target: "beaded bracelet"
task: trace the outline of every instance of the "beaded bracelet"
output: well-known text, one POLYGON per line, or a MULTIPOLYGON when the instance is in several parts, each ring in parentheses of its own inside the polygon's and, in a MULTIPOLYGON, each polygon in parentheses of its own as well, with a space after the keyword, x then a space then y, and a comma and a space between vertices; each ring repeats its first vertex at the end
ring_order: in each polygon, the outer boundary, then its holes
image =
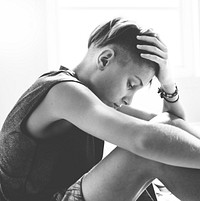
POLYGON ((159 93, 161 98, 174 98, 178 93, 178 89, 176 85, 175 87, 175 91, 172 93, 168 93, 163 90, 165 89, 159 88, 158 89, 158 93, 159 93))
POLYGON ((172 93, 168 93, 163 90, 165 89, 159 88, 158 87, 158 92, 160 95, 160 97, 166 99, 164 100, 170 103, 174 103, 178 101, 179 100, 178 89, 176 85, 175 87, 175 91, 172 93), (170 99, 176 97, 178 95, 177 99, 173 101, 169 100, 170 99))
POLYGON ((164 97, 164 100, 170 103, 174 103, 178 101, 179 99, 179 94, 176 100, 172 101, 169 100, 164 97))

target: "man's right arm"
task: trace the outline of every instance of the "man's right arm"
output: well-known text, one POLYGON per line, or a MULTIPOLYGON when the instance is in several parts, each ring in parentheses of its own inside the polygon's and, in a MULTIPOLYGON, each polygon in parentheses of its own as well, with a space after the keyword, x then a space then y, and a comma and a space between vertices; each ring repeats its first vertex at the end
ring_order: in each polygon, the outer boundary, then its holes
POLYGON ((149 122, 135 118, 117 111, 107 106, 85 86, 75 82, 65 83, 65 82, 56 85, 51 89, 45 98, 28 119, 27 126, 28 130, 36 137, 38 137, 38 133, 47 125, 52 122, 60 119, 64 119, 75 125, 84 131, 96 137, 109 142, 140 156, 153 160, 172 165, 194 168, 200 168, 200 140, 197 138, 180 129, 173 126, 149 122))

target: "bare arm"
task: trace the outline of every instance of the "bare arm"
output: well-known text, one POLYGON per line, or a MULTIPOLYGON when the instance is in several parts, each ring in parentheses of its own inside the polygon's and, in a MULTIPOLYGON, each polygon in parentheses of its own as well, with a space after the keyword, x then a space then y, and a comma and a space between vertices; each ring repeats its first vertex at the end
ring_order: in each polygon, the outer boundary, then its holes
MULTIPOLYGON (((167 102, 164 98, 163 101, 163 112, 168 112, 182 119, 185 119, 185 113, 182 105, 180 99, 182 99, 177 97, 180 95, 177 95, 177 96, 171 99, 170 101, 175 101, 177 99, 179 100, 173 103, 167 102)), ((165 91, 169 93, 173 93, 175 90, 175 85, 173 81, 171 79, 168 84, 160 86, 165 90, 165 91)))
MULTIPOLYGON (((170 69, 168 65, 168 51, 166 46, 162 41, 158 35, 152 32, 152 36, 146 36, 144 35, 139 37, 138 39, 141 40, 145 41, 150 43, 152 45, 142 45, 138 46, 138 49, 141 49, 146 51, 149 53, 141 54, 141 57, 146 58, 144 59, 150 60, 158 64, 159 66, 159 71, 157 77, 161 85, 161 88, 166 92, 172 94, 175 90, 175 83, 172 77, 172 74, 170 69)), ((185 115, 184 110, 180 102, 180 99, 178 99, 178 95, 172 98, 166 98, 169 102, 164 99, 163 100, 163 112, 170 112, 170 113, 175 115, 182 119, 185 119, 185 115), (171 102, 175 102, 173 103, 169 103, 171 102)))
POLYGON ((118 111, 119 111, 123 113, 139 119, 148 121, 155 117, 156 115, 157 117, 157 115, 153 113, 149 113, 145 111, 142 111, 127 105, 124 105, 120 107, 119 106, 118 111))
POLYGON ((183 130, 186 131, 185 135, 192 135, 200 139, 200 132, 192 127, 189 123, 182 119, 168 112, 160 113, 162 114, 157 115, 143 111, 138 110, 133 108, 129 106, 124 106, 119 109, 118 110, 123 113, 137 118, 152 122, 153 123, 158 123, 167 124, 173 126, 174 126, 183 130))
POLYGON ((174 115, 167 112, 165 112, 156 116, 150 120, 153 123, 157 123, 168 124, 179 128, 185 131, 189 134, 194 136, 200 139, 200 134, 199 130, 195 129, 190 123, 174 115))
POLYGON ((109 142, 140 156, 171 165, 195 168, 200 168, 200 140, 197 138, 180 129, 173 126, 149 122, 135 118, 117 111, 107 106, 98 99, 89 89, 82 85, 77 83, 62 83, 53 87, 49 92, 41 104, 33 113, 30 117, 27 123, 27 128, 33 136, 38 137, 40 135, 42 128, 52 122, 60 119, 64 119, 72 123, 84 131, 96 137, 109 142))

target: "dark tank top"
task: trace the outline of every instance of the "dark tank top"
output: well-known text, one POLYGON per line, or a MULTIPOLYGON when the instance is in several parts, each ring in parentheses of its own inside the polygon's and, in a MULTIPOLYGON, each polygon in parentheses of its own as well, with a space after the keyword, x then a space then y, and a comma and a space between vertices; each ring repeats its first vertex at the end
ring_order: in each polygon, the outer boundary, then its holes
POLYGON ((65 120, 60 120, 53 123, 44 131, 58 133, 58 137, 54 137, 43 140, 33 138, 26 130, 25 124, 27 119, 34 110, 41 102, 52 87, 61 82, 75 82, 78 84, 84 84, 79 81, 74 72, 62 66, 59 71, 52 71, 41 76, 36 81, 20 98, 5 120, 0 135, 0 170, 1 192, 8 200, 31 201, 49 201, 52 195, 58 191, 67 188, 85 173, 87 172, 102 159, 104 142, 84 132, 75 126, 65 126, 66 122, 65 120))

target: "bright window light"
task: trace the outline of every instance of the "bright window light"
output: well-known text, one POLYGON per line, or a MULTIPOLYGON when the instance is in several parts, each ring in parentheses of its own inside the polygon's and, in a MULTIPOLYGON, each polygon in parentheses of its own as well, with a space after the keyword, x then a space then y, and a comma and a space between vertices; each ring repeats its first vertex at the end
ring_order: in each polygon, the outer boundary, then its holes
POLYGON ((197 73, 199 64, 199 47, 193 36, 197 38, 199 37, 199 29, 198 25, 199 21, 198 10, 198 0, 189 1, 191 0, 139 0, 109 1, 103 0, 98 2, 90 0, 85 1, 77 0, 66 1, 64 0, 59 0, 57 3, 57 11, 58 25, 56 28, 58 32, 57 38, 58 46, 58 60, 60 64, 66 65, 71 68, 77 65, 83 57, 87 50, 87 41, 90 34, 97 25, 107 21, 116 17, 123 17, 137 22, 138 24, 147 28, 153 28, 160 36, 163 41, 167 45, 169 52, 169 60, 174 69, 175 76, 183 76, 195 74, 197 73))

